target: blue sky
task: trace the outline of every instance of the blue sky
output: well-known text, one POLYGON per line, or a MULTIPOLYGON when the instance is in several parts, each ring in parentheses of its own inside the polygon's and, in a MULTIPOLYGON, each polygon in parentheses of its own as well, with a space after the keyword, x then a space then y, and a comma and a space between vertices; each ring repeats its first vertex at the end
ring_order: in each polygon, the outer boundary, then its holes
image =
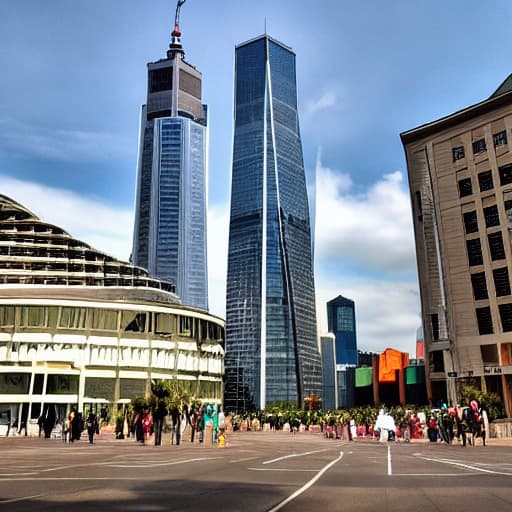
MULTIPOLYGON (((470 0, 428 1, 258 0, 188 0, 182 8, 181 23, 186 59, 203 73, 203 100, 210 110, 210 185, 209 204, 210 300, 212 312, 224 316, 225 271, 232 137, 233 67, 235 45, 262 33, 266 22, 267 31, 296 51, 300 117, 306 169, 311 182, 316 173, 316 284, 320 330, 325 329, 325 301, 341 294, 355 300, 360 349, 382 350, 389 346, 414 352, 415 329, 421 323, 405 161, 399 133, 482 100, 491 94, 512 70, 509 58, 512 42, 508 36, 512 5, 505 0, 484 3, 470 0)), ((128 259, 131 243, 139 114, 146 95, 146 63, 164 57, 168 45, 176 6, 175 0, 2 0, 0 10, 0 190, 27 206, 45 220, 61 225, 75 236, 123 259, 128 259)))

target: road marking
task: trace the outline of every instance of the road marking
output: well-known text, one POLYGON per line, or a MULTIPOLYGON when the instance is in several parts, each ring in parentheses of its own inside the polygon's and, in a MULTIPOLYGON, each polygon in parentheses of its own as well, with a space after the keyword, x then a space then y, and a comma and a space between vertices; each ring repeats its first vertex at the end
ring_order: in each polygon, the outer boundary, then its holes
POLYGON ((476 473, 471 473, 466 472, 462 473, 414 473, 398 474, 396 473, 392 476, 397 477, 403 476, 412 477, 441 477, 464 476, 475 476, 478 474, 476 473))
POLYGON ((327 451, 330 450, 327 448, 323 449, 306 452, 301 453, 297 453, 284 456, 267 461, 266 461, 261 464, 268 464, 289 458, 297 457, 311 454, 316 453, 327 451))
POLYGON ((235 459, 230 461, 231 463, 242 462, 256 459, 258 457, 254 456, 252 457, 248 457, 240 459, 235 459))
POLYGON ((4 500, 0 500, 0 504, 2 504, 13 503, 31 499, 38 498, 44 496, 44 494, 37 494, 39 495, 34 495, 16 498, 4 500))
POLYGON ((268 510, 268 512, 276 512, 282 508, 293 500, 308 489, 329 469, 335 464, 341 460, 343 456, 343 452, 341 451, 339 456, 333 460, 325 466, 308 482, 299 489, 292 494, 287 498, 274 507, 268 510))
POLYGON ((481 472, 485 473, 502 475, 507 476, 512 476, 512 473, 508 472, 504 472, 496 471, 491 470, 468 464, 465 464, 448 460, 430 458, 424 457, 419 458, 429 461, 437 462, 439 463, 452 465, 464 468, 473 471, 481 472))
POLYGON ((391 476, 392 474, 391 454, 391 450, 389 444, 387 447, 387 459, 388 465, 387 463, 388 469, 388 476, 391 476))
POLYGON ((222 459, 222 456, 217 456, 215 457, 203 457, 173 461, 167 461, 159 463, 147 464, 140 464, 136 462, 132 464, 126 463, 125 464, 117 462, 103 462, 84 464, 78 464, 57 466, 52 468, 46 468, 37 470, 32 472, 20 473, 0 473, 0 480, 7 480, 1 477, 18 477, 34 475, 38 475, 43 473, 56 472, 61 470, 65 470, 77 468, 92 467, 130 468, 148 468, 166 466, 195 462, 218 459, 222 459))
POLYGON ((297 469, 277 468, 253 468, 249 467, 248 470, 257 471, 272 471, 293 472, 315 472, 319 470, 315 469, 297 469))

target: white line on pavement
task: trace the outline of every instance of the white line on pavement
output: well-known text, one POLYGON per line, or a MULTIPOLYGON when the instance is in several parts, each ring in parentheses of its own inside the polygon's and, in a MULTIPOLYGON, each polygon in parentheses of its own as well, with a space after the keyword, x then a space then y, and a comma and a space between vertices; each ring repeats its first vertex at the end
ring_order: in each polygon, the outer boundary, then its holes
POLYGON ((292 472, 315 472, 319 470, 315 469, 297 469, 277 468, 251 468, 251 467, 247 469, 249 470, 256 471, 271 471, 292 472))
POLYGON ((391 476, 392 474, 391 454, 391 450, 389 444, 387 447, 387 452, 388 470, 388 476, 391 476))
POLYGON ((4 500, 0 500, 0 504, 2 504, 13 503, 31 499, 38 498, 44 496, 44 494, 39 494, 37 495, 25 496, 23 497, 15 498, 4 500))
POLYGON ((276 512, 293 500, 308 489, 329 469, 335 464, 341 460, 343 456, 343 452, 341 451, 339 456, 333 460, 321 469, 311 480, 280 503, 274 507, 268 510, 268 512, 276 512))
POLYGON ((465 468, 469 470, 474 471, 492 474, 496 474, 508 476, 512 476, 512 473, 508 472, 503 472, 486 469, 473 465, 460 463, 447 460, 431 458, 423 457, 418 457, 422 459, 439 463, 453 465, 459 467, 465 468))
POLYGON ((289 458, 302 456, 311 454, 316 453, 327 451, 330 450, 327 448, 323 449, 306 452, 300 453, 296 453, 284 456, 267 461, 266 461, 261 464, 270 464, 277 461, 282 460, 289 458))

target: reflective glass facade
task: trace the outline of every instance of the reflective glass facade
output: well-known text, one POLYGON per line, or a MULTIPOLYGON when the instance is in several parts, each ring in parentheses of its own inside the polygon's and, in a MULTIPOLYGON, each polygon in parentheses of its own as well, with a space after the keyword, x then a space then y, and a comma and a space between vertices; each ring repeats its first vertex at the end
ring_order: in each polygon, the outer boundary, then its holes
POLYGON ((183 53, 179 51, 169 51, 168 58, 148 65, 148 100, 142 111, 134 237, 132 257, 135 264, 147 269, 153 277, 166 280, 176 285, 176 292, 184 304, 208 310, 206 217, 207 179, 207 143, 206 106, 201 104, 201 81, 199 72, 183 60, 183 53))
POLYGON ((227 287, 227 335, 225 409, 237 410, 263 408, 267 403, 284 402, 300 402, 310 394, 321 395, 322 380, 320 355, 317 342, 314 285, 310 236, 310 222, 297 109, 295 54, 288 48, 267 35, 240 45, 236 48, 235 77, 235 116, 227 287))
POLYGON ((358 362, 357 346, 357 342, 355 324, 355 306, 352 300, 345 298, 340 295, 327 303, 328 332, 335 334, 335 343, 336 365, 352 365, 357 366, 358 362))

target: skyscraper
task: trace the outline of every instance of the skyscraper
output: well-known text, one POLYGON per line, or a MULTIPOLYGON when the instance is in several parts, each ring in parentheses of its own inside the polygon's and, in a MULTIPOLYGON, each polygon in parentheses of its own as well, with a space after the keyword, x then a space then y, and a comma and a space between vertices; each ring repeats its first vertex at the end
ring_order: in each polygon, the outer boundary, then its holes
POLYGON ((201 99, 201 74, 196 68, 185 61, 179 25, 179 12, 183 2, 179 0, 176 12, 175 25, 166 58, 148 64, 148 84, 147 103, 142 108, 140 132, 135 224, 132 257, 135 264, 147 269, 152 276, 172 282, 183 303, 204 309, 208 308, 206 229, 207 191, 207 109, 201 99))
POLYGON ((226 308, 227 324, 225 407, 232 410, 262 407, 271 402, 302 402, 306 396, 321 394, 322 382, 321 363, 317 340, 314 279, 313 275, 309 212, 297 108, 295 54, 291 49, 271 37, 264 35, 238 45, 235 54, 235 83, 234 136, 226 308))
POLYGON ((355 312, 355 306, 353 301, 340 295, 327 303, 328 332, 335 334, 336 365, 348 365, 357 366, 358 360, 356 331, 355 312))

